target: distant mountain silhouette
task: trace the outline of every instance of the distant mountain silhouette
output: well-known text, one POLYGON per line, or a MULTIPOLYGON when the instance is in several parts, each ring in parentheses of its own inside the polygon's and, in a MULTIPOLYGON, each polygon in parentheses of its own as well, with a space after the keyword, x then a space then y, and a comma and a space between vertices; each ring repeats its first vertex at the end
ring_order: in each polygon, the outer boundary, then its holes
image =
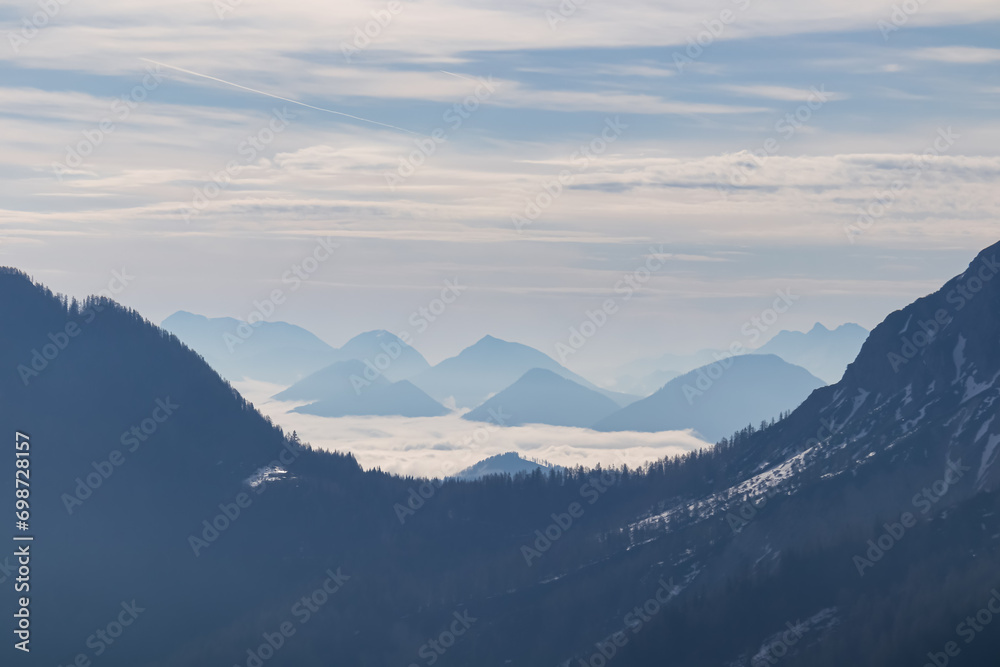
POLYGON ((691 354, 680 354, 666 353, 656 357, 642 358, 624 365, 618 371, 618 382, 615 388, 622 391, 636 393, 641 393, 640 389, 647 389, 650 383, 655 384, 657 378, 667 375, 672 376, 648 392, 651 393, 673 378, 714 362, 726 353, 720 350, 710 349, 703 349, 691 354))
POLYGON ((493 475, 507 475, 514 476, 522 473, 531 474, 537 470, 546 473, 551 470, 559 470, 558 466, 545 465, 525 459, 515 452, 509 452, 487 458, 459 472, 454 478, 465 480, 476 480, 493 475))
POLYGON ((562 366, 550 357, 531 347, 486 336, 473 345, 461 351, 457 356, 446 359, 414 378, 413 382, 437 400, 444 402, 450 398, 455 400, 457 407, 476 407, 492 395, 501 391, 512 384, 528 371, 536 368, 545 369, 585 387, 603 394, 619 405, 625 405, 637 399, 637 397, 604 390, 562 366))
POLYGON ((295 408, 295 412, 330 417, 339 417, 353 415, 371 415, 417 417, 441 416, 450 412, 408 381, 391 382, 361 361, 353 359, 347 361, 337 362, 310 375, 273 397, 285 401, 313 401, 308 405, 295 408))
POLYGON ((785 411, 795 409, 811 392, 826 384, 802 368, 788 363, 775 355, 742 355, 723 360, 672 380, 651 396, 635 403, 597 422, 592 428, 601 431, 641 431, 646 432, 693 429, 708 441, 714 442, 746 426, 779 417, 785 411))
MULTIPOLYGON (((626 393, 643 397, 648 396, 663 387, 666 383, 680 375, 680 372, 669 370, 655 370, 635 377, 628 375, 619 377, 615 387, 626 393)), ((688 365, 683 363, 682 367, 688 365)))
POLYGON ((789 331, 782 331, 760 348, 753 352, 757 354, 774 354, 788 362, 803 367, 829 384, 839 381, 847 367, 857 356, 870 332, 857 324, 844 324, 831 331, 818 322, 808 333, 789 331))
POLYGON ((395 335, 385 330, 374 330, 357 335, 340 348, 340 353, 346 359, 360 360, 370 367, 372 372, 378 371, 391 382, 409 379, 431 367, 422 355, 395 335))
MULTIPOLYGON (((831 330, 818 323, 807 333, 792 331, 781 331, 759 349, 746 349, 745 354, 775 354, 791 364, 801 366, 829 384, 838 381, 849 363, 855 359, 870 332, 856 324, 844 324, 831 330)), ((632 362, 620 368, 615 388, 624 392, 645 396, 659 389, 669 380, 703 366, 715 363, 719 359, 730 355, 728 351, 713 349, 704 349, 690 355, 666 354, 653 358, 646 358, 632 362)))
POLYGON ((165 319, 161 326, 177 336, 180 340, 203 356, 210 365, 226 378, 232 380, 254 379, 285 385, 289 385, 334 362, 355 359, 365 362, 390 381, 406 379, 427 369, 429 365, 420 353, 389 332, 382 330, 374 330, 357 335, 339 349, 332 347, 305 329, 283 322, 259 322, 252 326, 233 318, 209 318, 180 310, 165 319))
POLYGON ((530 423, 537 423, 561 426, 588 427, 600 419, 619 410, 620 406, 605 395, 569 380, 549 370, 537 368, 527 372, 513 384, 462 417, 466 420, 496 422, 501 414, 506 426, 515 426, 530 423))
POLYGON ((207 362, 222 375, 230 380, 255 379, 281 384, 291 384, 309 373, 343 357, 337 350, 304 329, 284 322, 261 322, 253 327, 233 318, 209 318, 180 310, 164 320, 162 326, 204 357, 207 362))

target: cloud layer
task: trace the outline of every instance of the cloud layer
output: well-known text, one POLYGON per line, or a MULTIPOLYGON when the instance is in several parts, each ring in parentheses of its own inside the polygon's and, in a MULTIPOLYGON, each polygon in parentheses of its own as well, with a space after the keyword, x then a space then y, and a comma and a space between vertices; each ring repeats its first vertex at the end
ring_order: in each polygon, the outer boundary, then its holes
POLYGON ((455 415, 433 418, 373 417, 326 418, 289 412, 299 404, 273 401, 269 397, 282 388, 257 382, 242 382, 235 385, 255 406, 288 432, 295 430, 303 440, 318 448, 330 451, 352 452, 364 469, 378 468, 396 474, 439 478, 455 474, 490 456, 515 451, 525 457, 570 467, 619 466, 624 464, 634 468, 649 462, 705 447, 706 443, 686 432, 640 433, 600 433, 584 429, 537 425, 498 428, 488 424, 466 421, 455 415))

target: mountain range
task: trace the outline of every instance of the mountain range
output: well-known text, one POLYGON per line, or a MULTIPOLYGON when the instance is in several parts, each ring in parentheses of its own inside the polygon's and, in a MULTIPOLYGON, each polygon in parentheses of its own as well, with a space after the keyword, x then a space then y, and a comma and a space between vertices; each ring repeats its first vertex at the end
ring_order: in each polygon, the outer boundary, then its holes
POLYGON ((639 398, 600 388, 561 365, 546 354, 523 344, 505 341, 491 336, 486 336, 457 355, 442 361, 413 379, 415 384, 439 401, 452 402, 459 408, 469 408, 478 406, 489 397, 507 388, 527 372, 537 368, 549 371, 609 398, 621 407, 639 398))
POLYGON ((234 381, 252 379, 287 385, 292 384, 312 373, 337 361, 358 360, 392 382, 408 379, 428 369, 429 365, 422 355, 393 334, 382 330, 369 331, 355 336, 339 349, 334 348, 303 328, 284 322, 259 321, 251 325, 234 318, 209 318, 179 310, 164 320, 160 325, 204 357, 222 376, 234 381))
POLYGON ((524 374, 513 384, 462 417, 469 420, 498 423, 502 420, 502 425, 515 426, 531 423, 541 423, 558 426, 589 427, 598 420, 619 410, 620 406, 606 396, 546 369, 535 368, 524 374))
MULTIPOLYGON (((362 470, 350 455, 314 451, 261 416, 198 355, 168 333, 106 298, 69 303, 15 270, 0 270, 0 399, 0 430, 30 438, 33 557, 32 621, 38 632, 31 658, 44 665, 95 657, 95 634, 127 609, 142 610, 138 621, 101 647, 100 664, 139 667, 326 664, 333 657, 346 664, 528 665, 741 666, 780 662, 788 667, 885 666, 935 664, 994 664, 1000 645, 988 607, 998 594, 1000 549, 1000 421, 1000 295, 998 243, 941 289, 888 316, 871 334, 838 383, 816 389, 793 412, 772 425, 748 426, 711 448, 633 468, 572 469, 469 480, 421 480, 362 470)), ((14 477, 0 476, 0 497, 14 498, 14 477)))
MULTIPOLYGON (((773 354, 792 364, 801 366, 830 385, 841 378, 849 363, 855 359, 869 333, 866 329, 856 324, 847 323, 830 330, 818 322, 809 332, 783 330, 757 349, 744 346, 745 354, 773 354)), ((655 358, 645 358, 627 364, 619 369, 615 387, 622 391, 643 396, 647 396, 663 387, 665 383, 681 375, 708 365, 715 364, 718 360, 732 356, 730 351, 716 349, 703 349, 693 354, 687 355, 669 353, 655 358)))
MULTIPOLYGON (((755 392, 752 382, 723 381, 720 399, 700 401, 695 411, 676 401, 678 388, 691 384, 687 378, 670 385, 681 373, 663 369, 664 365, 684 369, 686 374, 712 372, 728 355, 708 349, 691 356, 668 355, 625 367, 619 387, 629 387, 636 395, 600 388, 534 348, 489 336, 432 367, 417 351, 389 332, 378 330, 360 334, 337 350, 303 329, 283 322, 262 322, 252 327, 232 318, 210 319, 181 311, 166 319, 163 325, 204 356, 227 379, 253 378, 294 386, 278 395, 283 400, 307 400, 311 403, 294 411, 331 417, 357 415, 438 416, 450 409, 471 409, 466 419, 490 422, 501 407, 514 415, 506 424, 540 423, 563 426, 591 427, 600 422, 600 430, 636 430, 693 429, 711 441, 747 424, 769 419, 798 405, 813 387, 803 372, 782 376, 788 383, 762 378, 768 390, 755 392), (611 419, 611 413, 653 393, 660 397, 611 419), (545 371, 566 381, 561 383, 539 373, 527 378, 527 373, 545 371), (336 365, 352 361, 364 367, 336 365)), ((856 325, 844 325, 832 331, 818 324, 808 333, 782 331, 755 354, 774 354, 788 362, 822 371, 825 380, 840 375, 869 332, 856 325)), ((772 358, 760 363, 762 375, 789 371, 772 358)))
POLYGON ((869 334, 867 330, 856 324, 844 324, 832 330, 818 323, 808 332, 782 331, 754 352, 758 354, 774 354, 788 362, 805 368, 828 384, 839 381, 847 367, 856 357, 869 334))
POLYGON ((449 410, 435 401, 409 381, 392 382, 357 359, 336 362, 304 378, 287 389, 275 395, 275 399, 285 401, 311 401, 306 405, 294 408, 295 412, 327 417, 340 417, 352 415, 365 416, 370 415, 416 417, 430 417, 448 414, 449 410))
POLYGON ((337 350, 303 328, 283 322, 261 322, 252 327, 234 318, 209 318, 180 310, 164 320, 161 326, 204 357, 208 363, 224 377, 233 380, 251 378, 281 384, 290 384, 319 368, 340 359, 337 350))
POLYGON ((692 429, 709 442, 716 442, 748 425, 775 418, 799 406, 812 392, 826 384, 802 368, 788 363, 775 355, 742 355, 723 359, 672 380, 651 396, 636 402, 592 424, 593 429, 600 431, 643 431, 647 432, 692 429))

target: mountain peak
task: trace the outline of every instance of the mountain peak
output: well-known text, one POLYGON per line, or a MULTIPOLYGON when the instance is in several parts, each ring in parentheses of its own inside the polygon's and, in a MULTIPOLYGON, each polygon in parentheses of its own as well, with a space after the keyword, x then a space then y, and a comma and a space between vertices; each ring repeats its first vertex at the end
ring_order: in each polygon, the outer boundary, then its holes
POLYGON ((377 339, 388 338, 393 339, 397 339, 397 336, 386 330, 380 329, 376 329, 374 330, 366 331, 356 335, 349 340, 348 344, 353 341, 361 339, 368 339, 372 338, 377 339))
POLYGON ((183 322, 203 322, 208 320, 208 317, 183 310, 178 310, 161 321, 160 326, 169 329, 170 324, 177 324, 183 322))
POLYGON ((514 476, 520 473, 530 474, 536 470, 546 472, 551 469, 560 469, 560 467, 527 459, 516 452, 509 452, 489 457, 473 465, 458 473, 454 478, 465 480, 475 480, 494 475, 507 475, 514 476))
POLYGON ((592 389, 585 387, 550 370, 541 368, 532 368, 527 371, 515 382, 462 417, 474 421, 492 421, 498 413, 505 415, 504 425, 513 426, 531 423, 540 423, 558 426, 589 427, 596 421, 617 411, 620 406, 610 398, 592 389))
POLYGON ((603 390, 561 365, 544 352, 521 343, 507 341, 487 335, 455 356, 444 360, 413 379, 414 383, 437 400, 444 401, 450 398, 455 400, 457 406, 471 408, 479 405, 492 396, 509 387, 532 369, 544 368, 583 387, 603 394, 620 405, 633 401, 632 397, 603 390))
POLYGON ((794 409, 825 383, 802 367, 794 365, 773 354, 750 354, 731 357, 700 368, 670 381, 654 394, 630 405, 597 422, 592 428, 598 431, 630 431, 645 432, 694 430, 709 442, 716 442, 749 424, 778 417, 783 412, 794 409))
POLYGON ((474 346, 487 345, 510 344, 510 342, 495 337, 491 335, 485 335, 474 344, 474 346))

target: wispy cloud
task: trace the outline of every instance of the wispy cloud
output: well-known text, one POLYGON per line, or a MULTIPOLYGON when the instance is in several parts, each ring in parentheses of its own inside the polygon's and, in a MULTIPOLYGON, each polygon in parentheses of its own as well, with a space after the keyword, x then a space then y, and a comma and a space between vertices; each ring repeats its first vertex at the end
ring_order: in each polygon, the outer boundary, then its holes
POLYGON ((816 99, 818 94, 825 100, 839 100, 848 99, 849 94, 827 91, 821 87, 816 87, 803 89, 776 85, 725 85, 720 88, 738 95, 757 97, 783 101, 802 102, 816 99))
POLYGON ((920 49, 913 52, 913 56, 919 59, 950 63, 965 64, 986 64, 1000 61, 1000 49, 963 46, 950 46, 946 47, 936 47, 920 49))

